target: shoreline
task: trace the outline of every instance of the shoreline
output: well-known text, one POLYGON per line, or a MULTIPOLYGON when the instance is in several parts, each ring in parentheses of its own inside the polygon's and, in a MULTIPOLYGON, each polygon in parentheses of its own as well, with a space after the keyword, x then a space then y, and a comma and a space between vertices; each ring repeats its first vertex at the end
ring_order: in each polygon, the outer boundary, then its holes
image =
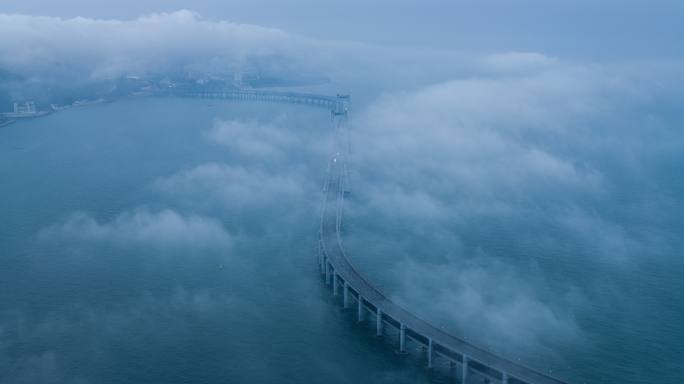
POLYGON ((50 104, 50 109, 48 110, 38 111, 34 113, 24 113, 26 114, 11 112, 0 113, 0 115, 8 119, 9 120, 0 123, 0 128, 11 124, 19 120, 26 120, 48 116, 54 113, 75 108, 101 104, 107 102, 115 101, 116 99, 109 100, 100 98, 95 100, 79 100, 71 104, 62 106, 58 106, 54 104, 50 104))

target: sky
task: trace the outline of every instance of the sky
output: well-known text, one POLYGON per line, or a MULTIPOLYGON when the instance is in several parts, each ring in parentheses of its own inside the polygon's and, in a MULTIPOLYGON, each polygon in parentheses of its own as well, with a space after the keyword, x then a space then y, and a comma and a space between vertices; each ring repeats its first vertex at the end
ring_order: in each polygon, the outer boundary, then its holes
MULTIPOLYGON (((47 88, 92 86, 125 75, 211 74, 221 76, 256 67, 291 76, 306 74, 326 77, 330 82, 310 88, 321 93, 351 92, 354 115, 351 122, 353 185, 348 217, 355 229, 346 242, 359 263, 400 302, 508 357, 515 353, 536 364, 549 356, 571 376, 579 355, 622 359, 616 340, 635 342, 627 348, 629 356, 650 355, 664 324, 677 324, 683 312, 655 294, 661 282, 674 282, 673 271, 679 270, 684 188, 675 173, 681 163, 684 73, 682 44, 684 3, 673 1, 363 1, 332 2, 308 1, 150 1, 118 2, 66 1, 58 3, 4 1, 0 8, 0 35, 13 37, 0 40, 0 68, 5 71, 5 98, 27 98, 47 88)), ((75 212, 39 231, 46 241, 164 247, 210 253, 234 247, 235 238, 211 212, 211 206, 228 205, 229 214, 269 208, 278 195, 310 207, 305 196, 313 190, 311 165, 283 169, 295 147, 317 148, 304 137, 283 131, 277 122, 221 119, 206 126, 201 137, 249 160, 264 163, 256 170, 214 161, 184 166, 152 181, 152 188, 195 207, 184 214, 179 207, 157 210, 137 207, 100 221, 86 212, 75 212)), ((657 361, 643 360, 615 370, 617 376, 635 369, 634 383, 656 371, 680 373, 684 368, 666 358, 657 361)), ((676 337, 664 344, 665 356, 676 356, 676 337)), ((596 372, 584 372, 577 377, 597 379, 596 372)))
POLYGON ((254 24, 283 29, 295 34, 326 39, 359 41, 371 43, 482 51, 536 51, 556 55, 610 60, 622 57, 639 58, 644 56, 671 57, 683 54, 678 38, 681 34, 680 18, 684 5, 675 0, 644 1, 640 0, 562 1, 524 0, 517 1, 495 0, 478 1, 472 0, 447 1, 443 0, 412 1, 362 0, 334 1, 295 0, 286 2, 274 0, 233 0, 229 1, 207 0, 189 2, 180 0, 151 0, 111 2, 79 0, 68 0, 57 3, 34 0, 5 0, 2 4, 3 12, 68 17, 78 16, 100 18, 130 19, 154 12, 169 12, 181 9, 191 9, 210 19, 254 24))

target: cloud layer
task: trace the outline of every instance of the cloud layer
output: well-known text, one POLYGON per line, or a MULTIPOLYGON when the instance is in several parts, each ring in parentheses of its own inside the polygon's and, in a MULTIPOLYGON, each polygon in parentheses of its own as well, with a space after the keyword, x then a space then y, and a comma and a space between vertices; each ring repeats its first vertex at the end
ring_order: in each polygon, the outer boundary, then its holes
POLYGON ((88 19, 80 17, 69 19, 23 15, 0 15, 0 34, 14 38, 3 39, 0 48, 3 53, 0 66, 13 72, 29 76, 54 74, 63 71, 88 78, 115 77, 130 74, 145 74, 156 71, 170 73, 186 71, 196 71, 203 74, 225 74, 240 69, 250 57, 287 54, 287 48, 292 48, 292 39, 282 31, 255 26, 225 22, 211 22, 202 20, 193 12, 185 10, 171 13, 154 14, 129 21, 88 19))
POLYGON ((535 363, 547 364, 573 375, 567 364, 574 359, 568 352, 580 345, 589 351, 597 336, 579 320, 596 316, 595 306, 603 307, 604 315, 629 301, 620 294, 624 275, 639 274, 639 267, 656 260, 660 263, 672 262, 671 242, 676 242, 667 223, 674 221, 684 205, 671 201, 678 185, 659 178, 648 158, 676 156, 674 148, 663 148, 664 140, 682 141, 673 126, 662 125, 662 119, 674 119, 657 102, 671 92, 659 80, 669 76, 674 83, 681 81, 681 73, 664 65, 659 75, 644 76, 645 69, 575 64, 537 54, 511 53, 478 57, 480 74, 385 96, 364 110, 352 126, 354 189, 348 209, 351 220, 348 225, 350 254, 399 302, 480 345, 535 363), (644 182, 660 185, 647 195, 640 192, 644 182), (653 221, 653 208, 669 217, 661 222, 653 221), (629 173, 642 179, 626 179, 629 173))
MULTIPOLYGON (((340 91, 353 91, 351 220, 346 224, 350 253, 398 302, 475 343, 546 366, 564 367, 578 349, 584 355, 598 344, 633 338, 627 331, 606 337, 587 326, 609 319, 619 333, 630 323, 656 330, 661 323, 630 311, 630 281, 640 281, 642 269, 653 268, 662 276, 681 245, 682 187, 674 181, 684 144, 680 130, 683 75, 680 62, 578 63, 533 52, 471 54, 422 48, 378 47, 363 43, 328 42, 294 36, 276 29, 204 19, 188 10, 142 17, 130 21, 0 15, 0 36, 14 37, 0 40, 0 75, 9 99, 42 93, 61 83, 76 88, 127 75, 230 76, 234 71, 255 69, 287 76, 300 73, 329 75, 340 91)), ((268 263, 296 277, 302 265, 292 266, 287 257, 291 243, 315 242, 316 195, 330 143, 325 137, 326 115, 320 132, 296 127, 286 119, 218 119, 203 131, 204 144, 225 150, 225 156, 194 162, 156 176, 150 189, 165 201, 160 208, 133 208, 104 219, 88 213, 75 213, 41 232, 38 256, 33 255, 33 281, 44 282, 50 291, 73 293, 74 287, 88 286, 95 292, 111 282, 89 272, 100 271, 137 295, 142 291, 192 290, 156 305, 145 300, 120 316, 138 319, 150 315, 139 306, 203 309, 209 300, 198 292, 198 276, 209 276, 224 266, 231 268, 230 285, 253 279, 238 251, 252 255, 262 267, 268 263), (52 248, 65 253, 58 263, 48 263, 52 248), (148 285, 149 276, 164 277, 161 287, 148 285), (267 247, 269 242, 285 245, 274 250, 267 247)), ((43 374, 28 381, 56 377, 60 357, 45 348, 42 353, 27 354, 17 378, 34 370, 43 374)), ((39 321, 26 321, 32 333, 45 337, 39 321)), ((654 312, 667 313, 668 303, 653 301, 654 312)), ((650 346, 638 345, 629 352, 638 357, 650 346)), ((75 299, 97 307, 90 297, 75 299)), ((10 348, 0 343, 0 357, 10 348)), ((24 325, 5 327, 13 333, 24 325)))
POLYGON ((124 247, 151 247, 167 251, 172 250, 176 252, 196 248, 219 248, 230 249, 233 242, 232 236, 225 230, 220 222, 216 220, 197 216, 184 216, 170 210, 153 213, 146 210, 137 210, 119 215, 110 222, 100 223, 88 215, 83 213, 74 214, 62 223, 46 229, 41 235, 45 238, 60 238, 77 239, 83 242, 109 243, 124 247))

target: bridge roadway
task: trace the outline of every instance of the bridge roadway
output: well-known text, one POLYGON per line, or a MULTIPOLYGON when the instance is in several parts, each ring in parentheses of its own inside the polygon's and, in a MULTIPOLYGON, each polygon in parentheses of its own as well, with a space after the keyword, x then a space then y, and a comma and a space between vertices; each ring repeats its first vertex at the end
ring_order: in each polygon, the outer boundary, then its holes
POLYGON ((202 89, 171 89, 164 94, 181 97, 295 103, 330 109, 334 125, 335 143, 335 153, 329 164, 319 231, 321 250, 319 260, 321 271, 326 277, 326 282, 332 285, 335 296, 342 287, 344 307, 348 307, 353 299, 357 302, 357 321, 362 321, 365 313, 375 314, 376 336, 382 336, 384 327, 391 326, 399 330, 399 348, 403 353, 406 349, 406 340, 410 339, 426 348, 427 365, 431 369, 437 356, 452 364, 460 366, 460 382, 466 384, 477 375, 504 384, 568 384, 562 381, 518 364, 477 347, 432 325, 393 302, 364 277, 354 266, 344 251, 341 233, 343 205, 348 183, 347 157, 345 127, 349 99, 348 95, 327 96, 323 95, 287 92, 241 89, 202 90, 202 89))
POLYGON ((302 104, 329 109, 332 111, 341 112, 344 105, 345 96, 339 97, 307 93, 290 92, 267 90, 248 89, 236 88, 202 89, 201 87, 180 87, 178 88, 170 88, 161 93, 174 96, 193 98, 220 99, 272 102, 279 102, 297 104, 302 104))
POLYGON ((345 146, 340 142, 345 136, 342 131, 346 115, 334 118, 336 142, 336 152, 329 165, 319 231, 321 254, 319 260, 322 274, 326 275, 326 282, 333 285, 333 291, 336 296, 342 287, 344 307, 348 307, 353 298, 357 303, 357 321, 362 321, 365 313, 375 314, 376 335, 381 337, 383 327, 389 325, 399 329, 399 351, 404 352, 407 337, 425 348, 429 368, 433 367, 434 361, 437 356, 460 366, 460 381, 467 384, 473 373, 486 378, 491 382, 539 384, 560 384, 564 382, 518 364, 477 347, 432 325, 393 302, 364 277, 354 266, 345 253, 341 236, 342 214, 347 182, 347 153, 342 150, 345 146))

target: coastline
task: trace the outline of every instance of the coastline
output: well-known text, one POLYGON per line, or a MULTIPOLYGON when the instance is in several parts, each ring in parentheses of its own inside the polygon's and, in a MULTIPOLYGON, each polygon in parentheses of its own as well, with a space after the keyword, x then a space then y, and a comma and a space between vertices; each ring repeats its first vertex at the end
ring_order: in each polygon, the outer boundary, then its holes
POLYGON ((0 122, 0 128, 11 124, 21 119, 30 119, 48 116, 56 112, 79 107, 83 107, 93 105, 104 103, 108 101, 114 101, 100 98, 95 100, 79 100, 71 104, 60 106, 54 104, 50 104, 50 109, 36 112, 34 113, 18 113, 12 112, 0 113, 0 117, 3 117, 9 120, 0 122))

